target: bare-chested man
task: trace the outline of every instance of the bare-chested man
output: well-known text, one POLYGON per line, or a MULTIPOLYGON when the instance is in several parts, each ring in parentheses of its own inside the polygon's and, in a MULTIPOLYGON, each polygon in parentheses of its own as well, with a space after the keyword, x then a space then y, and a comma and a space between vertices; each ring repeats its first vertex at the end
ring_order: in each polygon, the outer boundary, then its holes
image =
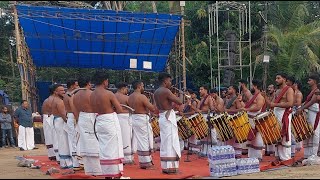
MULTIPOLYGON (((242 111, 242 109, 245 105, 243 101, 242 100, 242 96, 241 94, 237 95, 237 89, 238 89, 236 85, 232 85, 234 86, 229 86, 227 93, 227 94, 229 97, 225 104, 225 110, 228 114, 233 115, 239 112, 240 111, 242 111)), ((246 152, 246 147, 242 143, 238 143, 236 140, 236 138, 233 138, 228 141, 225 143, 233 146, 235 150, 235 154, 236 158, 241 158, 242 151, 244 151, 245 154, 246 152)))
MULTIPOLYGON (((304 109, 308 109, 307 116, 307 120, 312 126, 314 130, 314 134, 310 138, 303 141, 304 151, 304 159, 308 158, 313 155, 317 156, 318 151, 319 147, 319 126, 318 121, 319 123, 319 118, 317 118, 317 114, 318 114, 320 110, 319 108, 319 104, 317 100, 317 95, 319 92, 317 85, 319 81, 319 77, 317 74, 313 74, 309 76, 308 83, 311 89, 311 91, 307 97, 305 102, 304 103, 297 111, 297 113, 301 113, 304 109)), ((301 161, 303 160, 302 158, 301 161)))
POLYGON ((155 106, 150 103, 147 97, 143 94, 144 90, 144 83, 141 81, 134 81, 133 86, 134 92, 130 95, 128 100, 129 106, 135 110, 132 115, 132 125, 135 138, 137 141, 137 150, 140 168, 145 169, 153 169, 153 164, 151 155, 153 148, 153 133, 151 125, 149 121, 150 119, 149 113, 151 110, 152 114, 156 110, 155 106))
POLYGON ((271 103, 268 98, 265 98, 268 105, 269 103, 270 107, 270 108, 274 108, 274 113, 277 119, 281 126, 281 135, 282 139, 281 141, 277 146, 275 151, 276 161, 272 162, 273 165, 277 165, 281 161, 287 160, 291 158, 291 120, 290 111, 294 103, 294 93, 293 89, 289 86, 286 85, 286 83, 287 75, 283 73, 278 73, 276 76, 276 83, 279 88, 276 92, 275 100, 271 103))
MULTIPOLYGON (((300 90, 301 90, 302 86, 301 82, 297 80, 295 80, 292 86, 292 87, 294 91, 294 101, 293 112, 294 114, 296 110, 301 107, 302 101, 303 99, 303 95, 300 90)), ((300 151, 303 145, 303 143, 302 141, 298 142, 297 143, 293 134, 292 135, 292 141, 291 152, 291 156, 294 157, 296 151, 300 151)))
POLYGON ((78 153, 78 156, 82 157, 82 161, 84 165, 85 175, 101 175, 101 169, 99 155, 99 143, 95 135, 94 130, 95 114, 91 105, 90 104, 90 96, 92 92, 91 87, 91 81, 88 79, 80 77, 78 81, 80 88, 84 88, 78 91, 74 94, 72 98, 76 111, 74 114, 77 118, 78 115, 78 121, 76 118, 76 131, 80 132, 77 148, 80 153, 78 153))
POLYGON ((78 81, 76 80, 69 80, 67 83, 67 92, 64 96, 63 101, 64 101, 65 109, 67 113, 67 125, 68 129, 67 134, 68 132, 68 138, 70 154, 72 155, 73 166, 73 170, 81 170, 79 161, 77 157, 77 139, 76 132, 75 128, 76 120, 78 120, 78 113, 73 103, 73 96, 68 96, 67 93, 71 93, 74 90, 78 88, 79 88, 78 81))
POLYGON ((181 156, 181 152, 180 148, 178 132, 176 116, 172 106, 172 102, 176 103, 176 104, 180 105, 182 104, 181 100, 174 95, 169 89, 172 85, 171 80, 171 76, 167 73, 159 73, 158 80, 161 86, 155 91, 154 95, 156 103, 160 113, 159 115, 160 135, 161 139, 160 156, 162 172, 169 174, 178 172, 179 164, 179 160, 181 156))
POLYGON ((218 95, 218 91, 215 89, 211 89, 210 91, 210 95, 212 99, 213 103, 213 106, 215 114, 219 114, 224 112, 224 100, 218 95))
MULTIPOLYGON (((132 129, 132 122, 131 113, 128 108, 123 107, 123 112, 118 114, 118 117, 121 128, 122 137, 124 152, 124 164, 132 164, 134 159, 132 145, 133 130, 132 129)), ((128 101, 129 98, 128 93, 128 87, 127 83, 119 83, 115 86, 117 87, 117 91, 115 94, 115 96, 120 103, 124 105, 129 106, 128 101)))
POLYGON ((123 113, 122 108, 119 102, 113 92, 108 90, 107 89, 109 82, 107 77, 104 72, 97 71, 93 78, 95 82, 96 86, 90 97, 90 103, 95 113, 97 113, 95 128, 96 128, 96 134, 99 141, 100 155, 100 161, 102 173, 101 176, 108 178, 121 178, 123 173, 123 164, 122 159, 124 159, 123 146, 122 140, 121 129, 118 118, 117 113, 123 113))
POLYGON ((245 103, 250 100, 250 99, 252 95, 250 91, 247 86, 248 84, 248 82, 246 80, 242 79, 239 81, 240 91, 242 95, 242 99, 244 103, 245 101, 245 103))
POLYGON ((265 99, 264 98, 261 94, 261 85, 262 85, 260 81, 254 79, 253 81, 252 79, 252 87, 251 92, 253 92, 254 93, 252 97, 248 100, 243 110, 248 112, 249 120, 251 126, 253 130, 253 136, 249 137, 248 136, 248 141, 245 143, 248 148, 248 157, 251 158, 258 158, 261 162, 262 158, 262 150, 264 147, 264 143, 261 135, 255 128, 255 124, 253 118, 257 116, 261 111, 262 108, 265 103, 265 99))
POLYGON ((227 93, 230 97, 229 98, 226 102, 225 105, 225 111, 232 115, 242 110, 240 109, 243 108, 245 105, 243 101, 242 100, 242 95, 237 95, 237 86, 233 85, 234 86, 229 86, 227 93))
POLYGON ((52 107, 52 103, 54 98, 54 93, 52 84, 49 88, 49 92, 50 96, 46 99, 44 101, 42 106, 43 122, 43 126, 45 141, 46 147, 48 151, 48 156, 50 160, 58 160, 59 162, 59 157, 57 143, 53 143, 58 141, 54 138, 56 134, 55 133, 53 123, 52 107))
POLYGON ((54 117, 54 126, 57 134, 58 146, 58 151, 60 159, 60 167, 65 169, 68 168, 73 168, 71 156, 68 144, 68 134, 64 127, 67 126, 67 120, 65 106, 63 101, 63 97, 65 93, 64 87, 62 85, 58 84, 54 84, 53 86, 54 94, 54 98, 52 104, 52 113, 54 117))
POLYGON ((197 105, 196 96, 194 99, 195 93, 192 91, 194 90, 188 89, 186 93, 186 97, 187 97, 185 104, 184 104, 182 112, 179 114, 186 116, 184 117, 188 117, 194 114, 195 114, 195 110, 193 109, 196 109, 197 105))

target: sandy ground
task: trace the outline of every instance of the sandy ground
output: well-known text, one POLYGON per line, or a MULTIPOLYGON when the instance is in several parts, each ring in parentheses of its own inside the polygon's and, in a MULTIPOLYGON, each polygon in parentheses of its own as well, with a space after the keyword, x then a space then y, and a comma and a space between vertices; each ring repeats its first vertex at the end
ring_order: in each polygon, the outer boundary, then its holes
MULTIPOLYGON (((32 155, 46 155, 46 150, 44 145, 36 145, 40 148, 36 150, 26 151, 20 151, 17 147, 16 149, 12 148, 6 148, 0 149, 0 156, 1 154, 0 163, 0 179, 8 178, 9 179, 52 179, 52 177, 43 173, 43 172, 38 169, 31 169, 24 167, 17 167, 18 160, 15 159, 15 156, 32 155)), ((320 165, 318 166, 292 167, 287 167, 280 169, 257 173, 252 174, 240 175, 229 177, 225 177, 222 179, 258 179, 262 178, 273 179, 277 178, 281 179, 320 179, 320 165)), ((208 178, 212 179, 214 178, 206 177, 208 178)))

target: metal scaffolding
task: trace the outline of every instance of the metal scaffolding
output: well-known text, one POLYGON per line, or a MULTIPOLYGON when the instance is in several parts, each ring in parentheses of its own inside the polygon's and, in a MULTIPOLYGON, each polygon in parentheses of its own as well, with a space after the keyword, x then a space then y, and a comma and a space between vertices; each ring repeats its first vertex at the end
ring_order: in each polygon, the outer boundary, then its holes
POLYGON ((240 75, 243 79, 243 68, 249 68, 249 77, 248 81, 251 82, 252 80, 251 47, 251 20, 250 1, 246 2, 222 1, 216 1, 216 2, 208 6, 209 22, 209 34, 210 52, 209 56, 210 60, 211 82, 211 87, 216 86, 221 87, 221 71, 225 72, 225 76, 227 71, 230 71, 229 78, 229 84, 225 83, 222 85, 230 85, 232 82, 232 76, 234 76, 234 70, 240 70, 240 75), (218 78, 216 83, 213 76, 213 58, 215 49, 216 49, 217 59, 217 64, 218 78), (243 47, 249 47, 249 64, 243 64, 243 47), (232 28, 230 21, 234 22, 238 21, 238 24, 232 28), (213 42, 215 39, 215 43, 213 42), (228 29, 221 29, 226 28, 228 29))

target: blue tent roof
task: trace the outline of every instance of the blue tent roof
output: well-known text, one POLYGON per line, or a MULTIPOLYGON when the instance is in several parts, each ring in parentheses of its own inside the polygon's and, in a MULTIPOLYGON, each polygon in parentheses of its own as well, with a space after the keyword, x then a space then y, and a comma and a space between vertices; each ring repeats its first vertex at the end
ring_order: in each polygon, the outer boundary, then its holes
POLYGON ((44 7, 24 5, 17 5, 18 17, 28 46, 34 63, 38 67, 67 67, 90 68, 104 68, 118 70, 132 69, 136 70, 153 71, 157 72, 164 71, 174 39, 179 29, 181 19, 180 15, 160 14, 132 13, 132 12, 104 10, 51 7, 44 7))

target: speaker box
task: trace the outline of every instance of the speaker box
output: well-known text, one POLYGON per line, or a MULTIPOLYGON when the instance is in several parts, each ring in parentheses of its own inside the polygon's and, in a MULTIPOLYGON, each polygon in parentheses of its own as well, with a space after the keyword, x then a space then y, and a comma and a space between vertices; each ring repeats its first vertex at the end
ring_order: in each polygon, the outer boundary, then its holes
POLYGON ((44 136, 43 128, 42 127, 40 128, 34 128, 34 136, 35 144, 43 144, 45 143, 44 136))

